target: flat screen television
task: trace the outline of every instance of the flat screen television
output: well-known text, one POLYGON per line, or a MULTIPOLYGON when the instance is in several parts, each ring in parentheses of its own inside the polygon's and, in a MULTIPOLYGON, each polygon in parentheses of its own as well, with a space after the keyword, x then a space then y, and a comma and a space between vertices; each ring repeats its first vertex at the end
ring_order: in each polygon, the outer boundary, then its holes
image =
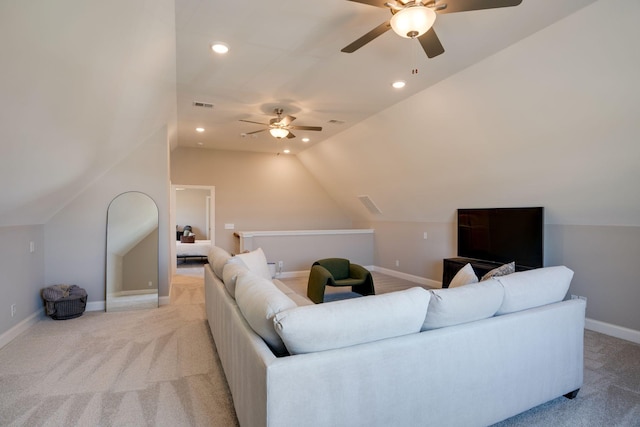
POLYGON ((473 259, 503 263, 514 262, 521 267, 538 268, 543 266, 544 207, 458 209, 458 256, 473 259))

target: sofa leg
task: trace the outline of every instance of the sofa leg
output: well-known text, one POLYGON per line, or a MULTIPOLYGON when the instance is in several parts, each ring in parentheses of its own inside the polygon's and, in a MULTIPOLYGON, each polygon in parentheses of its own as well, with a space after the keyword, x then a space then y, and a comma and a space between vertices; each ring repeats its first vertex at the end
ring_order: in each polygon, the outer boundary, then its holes
POLYGON ((565 398, 572 399, 576 398, 580 389, 576 389, 576 390, 570 392, 564 395, 565 398))

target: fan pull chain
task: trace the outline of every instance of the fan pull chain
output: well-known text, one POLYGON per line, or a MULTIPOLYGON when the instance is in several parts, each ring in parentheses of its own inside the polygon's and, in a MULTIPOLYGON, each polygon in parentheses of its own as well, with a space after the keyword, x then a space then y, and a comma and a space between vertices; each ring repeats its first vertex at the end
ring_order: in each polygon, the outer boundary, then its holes
POLYGON ((413 64, 416 64, 414 68, 411 69, 411 74, 414 76, 418 74, 418 66, 417 68, 418 58, 417 51, 418 43, 411 42, 411 52, 412 60, 413 64))

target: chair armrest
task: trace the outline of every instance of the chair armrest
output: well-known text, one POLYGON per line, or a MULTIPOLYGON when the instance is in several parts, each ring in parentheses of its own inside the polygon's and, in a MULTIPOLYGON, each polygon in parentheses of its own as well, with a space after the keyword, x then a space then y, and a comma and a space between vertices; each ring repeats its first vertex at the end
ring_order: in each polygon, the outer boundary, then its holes
POLYGON ((324 299, 324 290, 326 285, 335 285, 333 277, 328 270, 320 265, 312 265, 310 272, 307 290, 307 296, 315 303, 322 303, 324 299))
POLYGON ((367 276, 371 274, 367 269, 362 266, 355 264, 351 263, 350 266, 350 278, 364 280, 368 277, 367 276))

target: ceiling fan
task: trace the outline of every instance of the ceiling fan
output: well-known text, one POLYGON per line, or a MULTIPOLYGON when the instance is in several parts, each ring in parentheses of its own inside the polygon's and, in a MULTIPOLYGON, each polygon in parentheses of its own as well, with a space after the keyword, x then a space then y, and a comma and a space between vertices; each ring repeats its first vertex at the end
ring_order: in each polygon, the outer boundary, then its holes
POLYGON ((392 28, 399 35, 406 38, 417 38, 427 56, 432 58, 444 53, 444 49, 432 27, 436 19, 436 15, 449 13, 517 6, 523 0, 446 0, 446 3, 438 0, 346 0, 369 5, 389 9, 392 15, 391 19, 381 24, 340 51, 347 53, 352 53, 392 28))
POLYGON ((270 119, 269 123, 263 123, 247 120, 241 120, 239 121, 267 126, 267 128, 247 133, 247 135, 262 132, 267 130, 277 139, 287 138, 291 139, 296 137, 289 130, 293 130, 321 131, 323 127, 313 126, 302 126, 290 125, 297 118, 289 115, 282 117, 283 109, 277 108, 273 110, 277 117, 270 119))

